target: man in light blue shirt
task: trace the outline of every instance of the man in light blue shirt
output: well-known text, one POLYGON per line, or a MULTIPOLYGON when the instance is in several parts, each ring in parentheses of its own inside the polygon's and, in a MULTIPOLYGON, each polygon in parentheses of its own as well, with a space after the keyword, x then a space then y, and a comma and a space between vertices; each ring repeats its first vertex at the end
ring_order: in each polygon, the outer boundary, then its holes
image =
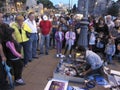
POLYGON ((86 75, 85 76, 87 75, 96 74, 103 74, 103 62, 100 57, 100 56, 95 53, 94 52, 90 50, 86 50, 83 46, 79 46, 77 50, 77 52, 82 53, 80 54, 85 56, 86 63, 90 66, 90 68, 83 72, 82 75, 86 75))

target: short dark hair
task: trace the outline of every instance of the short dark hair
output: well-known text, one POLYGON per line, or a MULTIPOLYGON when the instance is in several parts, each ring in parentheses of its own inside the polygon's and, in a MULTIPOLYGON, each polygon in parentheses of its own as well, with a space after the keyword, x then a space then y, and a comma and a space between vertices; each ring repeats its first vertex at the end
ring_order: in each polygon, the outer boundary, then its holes
POLYGON ((87 49, 83 46, 81 45, 80 44, 76 50, 76 52, 85 52, 86 50, 87 49))

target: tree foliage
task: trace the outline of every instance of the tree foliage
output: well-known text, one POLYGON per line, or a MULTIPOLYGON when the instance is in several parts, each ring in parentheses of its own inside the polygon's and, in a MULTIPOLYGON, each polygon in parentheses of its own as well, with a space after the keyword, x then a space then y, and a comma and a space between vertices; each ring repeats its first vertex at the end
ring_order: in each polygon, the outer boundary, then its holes
POLYGON ((27 3, 26 2, 26 0, 13 0, 16 10, 17 10, 17 2, 27 3))
POLYGON ((41 3, 45 6, 43 7, 49 8, 53 8, 54 7, 52 2, 49 0, 37 0, 37 4, 41 3))
POLYGON ((26 0, 13 0, 14 3, 19 2, 26 3, 26 0))
POLYGON ((113 16, 118 16, 119 12, 119 5, 117 3, 113 3, 111 7, 108 8, 108 12, 107 13, 113 16))
POLYGON ((21 0, 22 3, 26 3, 27 0, 21 0))

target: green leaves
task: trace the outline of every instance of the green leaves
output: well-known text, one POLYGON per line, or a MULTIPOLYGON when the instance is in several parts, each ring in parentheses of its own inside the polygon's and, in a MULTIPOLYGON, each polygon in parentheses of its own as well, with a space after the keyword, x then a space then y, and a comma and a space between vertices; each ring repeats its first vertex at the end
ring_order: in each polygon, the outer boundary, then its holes
POLYGON ((117 3, 113 3, 111 7, 108 8, 108 14, 109 14, 113 16, 118 16, 119 12, 119 7, 117 3))
POLYGON ((49 0, 37 0, 37 4, 41 3, 45 6, 43 7, 49 8, 53 8, 54 7, 52 2, 49 0))

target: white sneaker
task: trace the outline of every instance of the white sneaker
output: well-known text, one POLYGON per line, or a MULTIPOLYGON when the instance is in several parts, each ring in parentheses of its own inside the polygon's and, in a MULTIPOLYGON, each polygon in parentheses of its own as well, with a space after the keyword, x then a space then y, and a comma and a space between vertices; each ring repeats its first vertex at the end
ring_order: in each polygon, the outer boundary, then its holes
POLYGON ((72 57, 70 53, 69 55, 70 59, 72 57))
POLYGON ((106 62, 103 64, 106 66, 109 64, 106 62))
POLYGON ((56 54, 57 59, 59 56, 59 54, 56 54))
POLYGON ((21 83, 25 82, 21 79, 19 79, 17 80, 15 81, 21 83))
POLYGON ((59 56, 62 58, 63 58, 66 56, 64 55, 59 56))
POLYGON ((59 56, 60 58, 62 55, 62 53, 60 53, 59 56))
POLYGON ((18 85, 25 85, 25 81, 24 83, 23 79, 19 79, 15 81, 15 84, 18 85))

